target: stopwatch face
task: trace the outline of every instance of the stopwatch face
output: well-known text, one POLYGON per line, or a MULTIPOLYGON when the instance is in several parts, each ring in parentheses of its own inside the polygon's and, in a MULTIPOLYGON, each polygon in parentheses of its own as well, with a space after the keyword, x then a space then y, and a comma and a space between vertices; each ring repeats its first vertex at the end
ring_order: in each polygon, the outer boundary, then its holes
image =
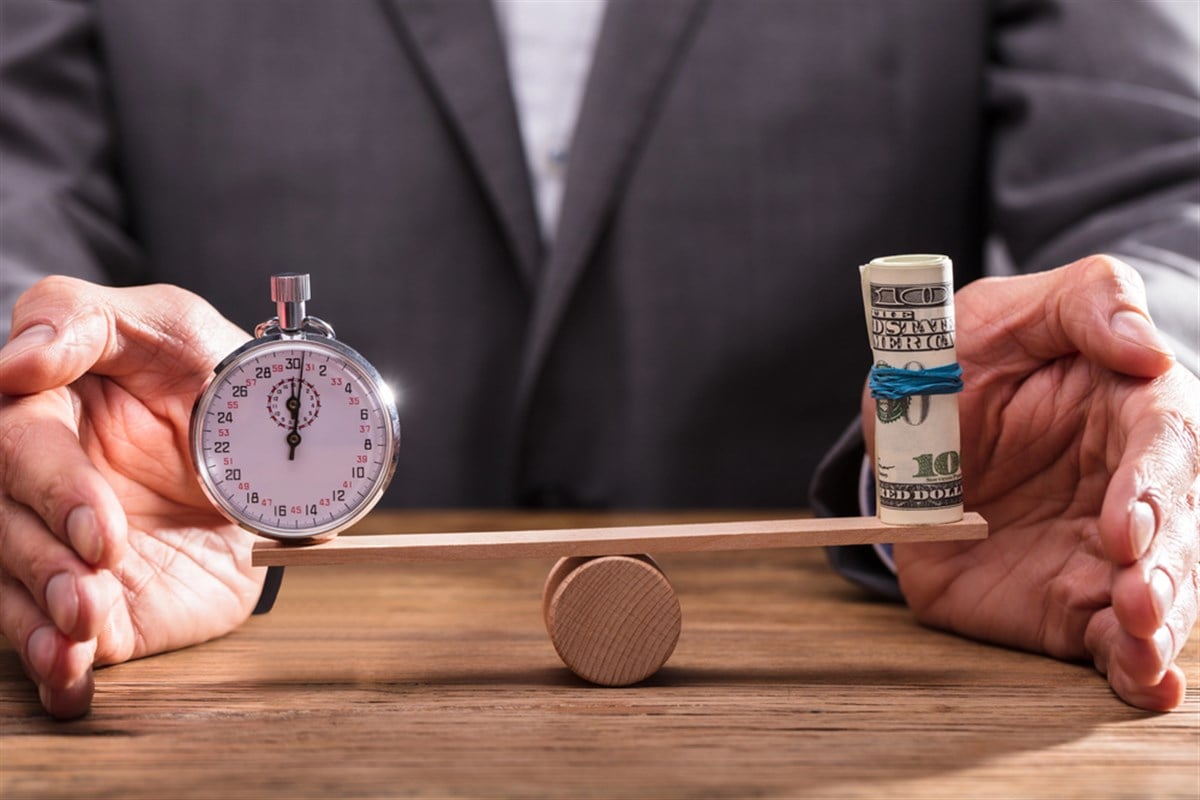
POLYGON ((251 530, 278 539, 317 539, 332 536, 366 514, 381 496, 394 471, 399 439, 398 419, 390 390, 370 365, 338 341, 295 339, 251 342, 224 362, 198 400, 192 423, 192 452, 203 489, 228 518, 251 530))

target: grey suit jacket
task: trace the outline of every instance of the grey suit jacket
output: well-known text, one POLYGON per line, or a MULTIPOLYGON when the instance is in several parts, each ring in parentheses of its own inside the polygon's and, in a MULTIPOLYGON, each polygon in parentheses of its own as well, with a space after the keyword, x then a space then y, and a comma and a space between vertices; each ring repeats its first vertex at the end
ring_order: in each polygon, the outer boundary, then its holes
POLYGON ((1151 288, 1153 313, 1191 360, 1196 354, 1200 128, 1196 30, 1183 7, 1147 3, 812 0, 801 2, 611 1, 573 144, 559 235, 548 250, 540 242, 500 38, 487 0, 257 0, 4 1, 0 77, 0 289, 5 307, 40 274, 63 273, 122 284, 161 280, 194 289, 247 328, 268 315, 267 275, 284 269, 313 273, 311 306, 401 388, 405 444, 389 501, 407 505, 798 506, 821 454, 854 416, 868 359, 855 266, 879 254, 934 250, 954 256, 960 286, 984 273, 988 238, 1016 270, 1045 269, 1098 250, 1116 253, 1140 266, 1151 288))

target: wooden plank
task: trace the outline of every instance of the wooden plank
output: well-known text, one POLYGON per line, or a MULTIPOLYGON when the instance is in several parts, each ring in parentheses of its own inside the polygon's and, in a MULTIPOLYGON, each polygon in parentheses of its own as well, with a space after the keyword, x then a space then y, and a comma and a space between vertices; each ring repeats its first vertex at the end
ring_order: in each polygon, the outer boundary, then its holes
POLYGON ((967 513, 961 522, 940 525, 908 526, 884 525, 876 517, 816 518, 542 530, 341 536, 327 542, 307 545, 262 540, 254 545, 252 562, 256 566, 289 566, 426 561, 592 556, 632 553, 703 552, 945 540, 983 539, 987 536, 987 522, 977 513, 967 513))

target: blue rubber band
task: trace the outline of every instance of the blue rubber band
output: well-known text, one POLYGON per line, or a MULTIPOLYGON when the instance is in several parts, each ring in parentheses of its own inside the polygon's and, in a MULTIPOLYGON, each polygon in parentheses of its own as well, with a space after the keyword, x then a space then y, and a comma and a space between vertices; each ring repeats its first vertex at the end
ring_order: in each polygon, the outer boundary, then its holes
POLYGON ((962 369, 956 362, 945 366, 916 370, 875 366, 870 371, 868 384, 873 398, 894 400, 916 395, 952 394, 963 391, 962 369))

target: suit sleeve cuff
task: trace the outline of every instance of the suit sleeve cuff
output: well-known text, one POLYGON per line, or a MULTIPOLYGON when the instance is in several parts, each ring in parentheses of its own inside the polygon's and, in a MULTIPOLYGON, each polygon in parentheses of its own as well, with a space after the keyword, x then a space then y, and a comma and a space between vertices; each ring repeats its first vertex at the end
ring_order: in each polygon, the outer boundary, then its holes
MULTIPOLYGON (((859 503, 860 513, 864 516, 872 516, 876 513, 875 490, 875 481, 869 458, 864 455, 859 478, 859 503)), ((893 553, 893 545, 889 543, 877 543, 872 546, 877 556, 893 575, 897 574, 893 553)))
POLYGON ((272 566, 267 568, 267 573, 263 584, 259 599, 251 615, 260 615, 268 613, 274 606, 281 584, 284 571, 284 566, 272 566))
MULTIPOLYGON (((864 465, 865 451, 862 442, 861 422, 856 420, 842 435, 817 468, 810 492, 810 503, 816 515, 826 517, 844 517, 873 512, 874 490, 869 464, 864 465), (868 505, 863 505, 866 498, 871 498, 868 505)), ((872 545, 826 547, 826 553, 832 567, 844 578, 878 595, 899 602, 904 601, 896 576, 889 566, 891 552, 885 549, 887 559, 872 545)))

